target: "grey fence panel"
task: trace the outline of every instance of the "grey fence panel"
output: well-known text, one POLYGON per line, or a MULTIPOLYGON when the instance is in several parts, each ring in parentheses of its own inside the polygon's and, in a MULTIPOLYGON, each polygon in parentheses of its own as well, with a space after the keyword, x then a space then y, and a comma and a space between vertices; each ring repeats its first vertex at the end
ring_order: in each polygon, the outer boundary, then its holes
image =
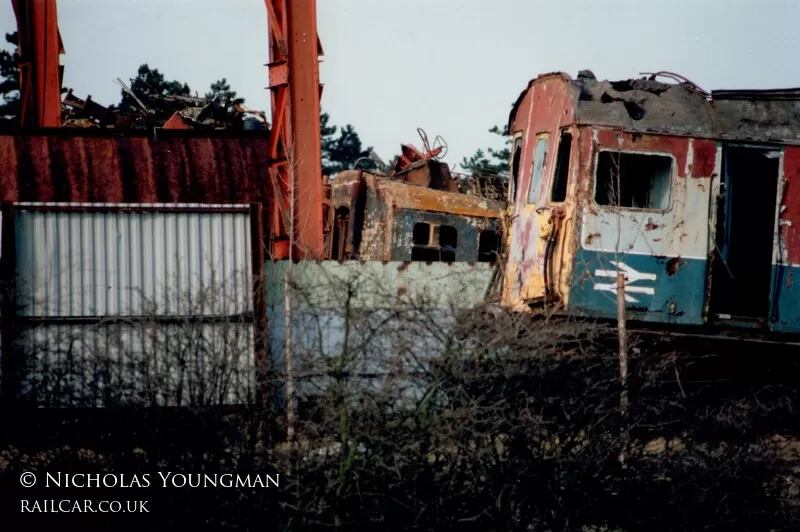
POLYGON ((285 407, 287 378, 293 381, 296 399, 301 402, 325 393, 335 379, 345 378, 349 389, 355 393, 377 393, 391 386, 395 396, 407 401, 417 400, 426 392, 415 383, 414 374, 428 370, 431 362, 444 354, 450 341, 444 332, 460 312, 483 304, 492 281, 495 266, 486 263, 360 262, 303 262, 292 264, 286 261, 266 264, 267 306, 274 399, 285 407), (291 373, 287 369, 287 355, 291 356, 291 373), (291 333, 291 344, 286 342, 291 333))
POLYGON ((124 405, 199 406, 250 402, 253 398, 254 338, 251 216, 250 205, 149 204, 95 204, 17 203, 13 208, 16 272, 16 356, 19 361, 19 392, 23 398, 47 406, 120 406, 124 405))
POLYGON ((106 209, 97 204, 43 204, 23 203, 15 205, 14 217, 17 255, 18 293, 23 315, 39 317, 69 317, 201 314, 205 316, 238 314, 252 312, 251 271, 251 242, 249 205, 109 205, 106 209), (175 295, 200 294, 212 286, 218 295, 213 299, 196 301, 175 295))

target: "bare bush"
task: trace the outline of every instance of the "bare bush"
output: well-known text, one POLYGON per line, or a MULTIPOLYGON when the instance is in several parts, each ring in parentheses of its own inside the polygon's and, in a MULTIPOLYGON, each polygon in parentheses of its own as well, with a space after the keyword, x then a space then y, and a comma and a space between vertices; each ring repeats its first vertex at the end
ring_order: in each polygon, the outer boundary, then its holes
MULTIPOLYGON (((270 306, 271 366, 266 387, 273 392, 275 433, 290 436, 270 441, 254 434, 264 415, 237 415, 223 424, 205 407, 188 419, 105 420, 102 425, 111 437, 103 443, 84 423, 80 443, 53 443, 52 424, 43 424, 36 437, 27 421, 27 448, 18 440, 2 456, 6 471, 28 470, 35 461, 128 472, 161 468, 190 472, 230 470, 280 473, 279 491, 204 493, 196 501, 178 492, 161 495, 168 507, 193 513, 216 530, 262 527, 294 531, 319 528, 405 530, 630 530, 781 529, 797 524, 798 488, 793 413, 799 404, 789 368, 757 378, 745 355, 737 371, 730 347, 694 346, 672 338, 644 336, 630 339, 629 416, 620 416, 616 330, 598 323, 535 318, 486 304, 475 304, 485 287, 476 286, 480 278, 443 265, 404 273, 393 266, 323 268, 310 264, 288 273, 277 268, 265 283, 270 306), (622 445, 627 445, 624 469, 616 459, 622 445)), ((144 369, 136 375, 146 384, 134 396, 139 404, 221 405, 238 381, 231 377, 238 336, 220 336, 227 341, 209 342, 201 323, 191 320, 174 329, 164 328, 161 350, 177 352, 160 379, 143 379, 144 369)), ((171 526, 184 520, 171 517, 160 524, 171 526)), ((88 380, 108 378, 98 370, 88 380)), ((252 397, 253 386, 246 385, 243 396, 252 397)), ((147 360, 160 369, 160 357, 147 360)), ((108 388, 96 384, 96 396, 108 388)), ((95 410, 94 424, 105 410, 95 410)), ((770 363, 761 355, 759 368, 770 363)), ((58 387, 43 388, 56 395, 58 387)))
POLYGON ((742 429, 758 410, 752 401, 720 396, 701 417, 695 401, 718 392, 683 376, 687 361, 698 360, 662 338, 631 341, 630 414, 623 420, 619 410, 620 389, 616 331, 599 324, 564 320, 541 320, 485 305, 470 309, 424 297, 397 296, 384 284, 361 278, 318 278, 316 286, 292 286, 298 301, 307 301, 292 326, 301 329, 293 341, 296 400, 298 405, 297 439, 275 455, 292 473, 284 508, 295 526, 329 525, 343 528, 520 530, 653 529, 756 528, 792 523, 795 513, 776 492, 781 465, 756 438, 750 446, 728 445, 698 423, 737 408, 746 415, 725 421, 742 429), (625 468, 615 460, 622 445, 628 445, 625 468), (336 300, 339 306, 319 301, 322 283, 327 301, 336 300), (627 443, 619 436, 624 429, 631 437, 627 443))
POLYGON ((78 324, 66 319, 32 324, 23 328, 17 341, 18 356, 21 363, 21 400, 45 407, 144 407, 175 406, 206 407, 228 405, 253 405, 255 397, 254 341, 256 337, 252 315, 252 302, 248 302, 249 278, 245 273, 237 272, 224 277, 212 275, 210 281, 194 287, 182 289, 174 285, 163 287, 158 300, 141 295, 136 300, 136 308, 124 308, 119 316, 108 316, 78 324))

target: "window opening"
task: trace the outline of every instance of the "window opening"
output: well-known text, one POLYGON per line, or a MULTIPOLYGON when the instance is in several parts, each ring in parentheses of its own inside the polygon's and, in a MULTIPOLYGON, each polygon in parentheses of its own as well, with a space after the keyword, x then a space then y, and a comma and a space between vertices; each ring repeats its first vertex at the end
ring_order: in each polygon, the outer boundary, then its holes
POLYGON ((539 195, 547 152, 548 144, 548 139, 545 137, 537 140, 534 152, 534 158, 528 197, 528 203, 533 204, 537 202, 539 195))
POLYGON ((480 232, 478 247, 478 262, 495 262, 500 252, 500 238, 497 232, 492 230, 485 230, 480 232))
POLYGON ((569 176, 569 168, 571 152, 572 134, 568 132, 563 132, 560 139, 553 185, 551 192, 551 201, 557 203, 565 201, 567 193, 568 180, 569 176))
POLYGON ((510 202, 513 203, 515 202, 519 176, 521 153, 522 155, 522 137, 519 137, 514 140, 514 145, 512 163, 512 177, 510 187, 510 202))
POLYGON ((669 205, 672 168, 672 158, 665 155, 639 154, 604 151, 599 153, 596 177, 595 200, 598 205, 640 209, 666 210, 669 205))
POLYGON ((438 261, 451 262, 455 261, 458 242, 458 234, 456 228, 448 225, 432 226, 431 224, 419 222, 413 227, 412 236, 412 261, 420 261, 431 262, 438 261))

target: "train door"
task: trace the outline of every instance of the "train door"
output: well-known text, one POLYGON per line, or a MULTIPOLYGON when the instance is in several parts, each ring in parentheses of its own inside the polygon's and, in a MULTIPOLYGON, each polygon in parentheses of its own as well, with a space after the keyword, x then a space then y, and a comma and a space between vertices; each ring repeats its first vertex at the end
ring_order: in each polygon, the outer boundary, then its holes
POLYGON ((723 170, 717 202, 715 246, 711 274, 710 321, 732 325, 765 327, 770 316, 774 280, 773 269, 774 238, 776 230, 776 202, 780 169, 780 150, 766 148, 729 145, 723 148, 723 170))
POLYGON ((531 161, 520 165, 520 175, 525 167, 528 172, 528 179, 514 179, 521 188, 514 188, 513 205, 513 216, 511 222, 509 245, 509 258, 506 274, 506 289, 512 301, 522 301, 529 305, 542 305, 545 301, 544 261, 546 240, 544 234, 549 217, 542 209, 542 184, 548 174, 548 154, 551 150, 549 133, 544 132, 530 137, 524 145, 529 152, 523 154, 523 161, 531 161))

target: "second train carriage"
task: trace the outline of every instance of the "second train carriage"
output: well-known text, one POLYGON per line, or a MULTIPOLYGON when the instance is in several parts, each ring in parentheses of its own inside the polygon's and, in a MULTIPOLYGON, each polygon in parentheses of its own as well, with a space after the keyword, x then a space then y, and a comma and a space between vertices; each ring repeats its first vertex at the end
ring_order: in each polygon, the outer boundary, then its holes
POLYGON ((334 260, 358 259, 363 260, 445 262, 494 262, 501 253, 503 203, 494 199, 461 193, 449 176, 437 190, 428 183, 413 184, 396 178, 392 179, 358 170, 347 170, 337 175, 331 182, 331 205, 334 215, 329 256, 334 260))
POLYGON ((631 319, 663 325, 740 327, 783 333, 800 333, 800 90, 716 91, 708 94, 687 80, 662 84, 657 76, 620 82, 598 81, 590 71, 582 71, 575 80, 564 73, 546 74, 533 79, 512 108, 508 127, 512 148, 507 265, 504 276, 503 302, 511 307, 543 309, 579 317, 613 318, 616 314, 616 273, 626 274, 625 301, 631 319))

